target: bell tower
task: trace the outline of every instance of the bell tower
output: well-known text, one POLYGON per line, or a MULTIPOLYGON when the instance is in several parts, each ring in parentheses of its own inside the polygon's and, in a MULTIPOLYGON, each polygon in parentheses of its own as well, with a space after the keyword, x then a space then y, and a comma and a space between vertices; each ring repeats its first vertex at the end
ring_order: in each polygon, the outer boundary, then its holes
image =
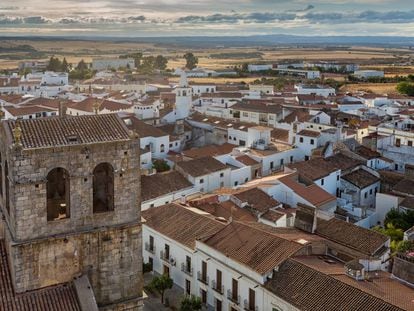
POLYGON ((192 88, 189 86, 187 76, 185 71, 183 70, 180 77, 180 81, 178 86, 176 87, 175 91, 176 95, 176 99, 175 108, 177 115, 178 118, 185 118, 189 116, 192 105, 192 88))

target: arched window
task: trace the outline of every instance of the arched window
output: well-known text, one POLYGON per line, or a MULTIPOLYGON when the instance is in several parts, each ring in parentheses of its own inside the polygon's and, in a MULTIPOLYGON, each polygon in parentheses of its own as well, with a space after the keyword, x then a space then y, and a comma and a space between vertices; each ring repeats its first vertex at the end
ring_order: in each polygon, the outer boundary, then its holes
POLYGON ((114 210, 114 170, 112 166, 108 163, 101 163, 94 168, 93 175, 93 213, 105 212, 114 210))
POLYGON ((161 153, 165 152, 165 148, 164 144, 161 144, 160 147, 160 151, 161 153))
POLYGON ((70 216, 70 181, 69 174, 67 170, 59 167, 52 170, 48 173, 47 178, 47 220, 50 221, 67 218, 71 217, 70 216))

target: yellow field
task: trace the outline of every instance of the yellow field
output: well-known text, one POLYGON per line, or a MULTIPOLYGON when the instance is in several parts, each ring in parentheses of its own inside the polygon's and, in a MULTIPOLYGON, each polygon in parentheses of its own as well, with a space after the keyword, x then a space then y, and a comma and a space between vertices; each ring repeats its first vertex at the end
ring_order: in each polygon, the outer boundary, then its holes
POLYGON ((371 93, 384 94, 394 94, 398 93, 396 90, 397 83, 383 83, 379 84, 371 83, 365 83, 361 84, 349 84, 342 87, 341 90, 343 92, 350 92, 363 91, 371 93))
MULTIPOLYGON (((251 83, 256 80, 261 78, 260 77, 256 77, 238 78, 227 78, 219 77, 215 78, 211 77, 207 77, 209 78, 189 78, 189 81, 199 83, 213 83, 217 84, 234 83, 241 83, 243 82, 247 84, 251 83)), ((179 82, 179 77, 173 77, 168 80, 171 82, 179 82)))
MULTIPOLYGON (((284 60, 296 61, 329 60, 361 62, 365 64, 375 66, 385 62, 390 64, 397 60, 406 59, 410 56, 414 55, 413 51, 401 49, 387 49, 381 48, 359 47, 344 48, 336 50, 332 49, 304 48, 299 49, 270 47, 262 48, 216 48, 191 51, 199 58, 199 66, 204 68, 215 69, 231 68, 245 63, 270 62, 276 62, 284 60), (262 57, 248 58, 241 57, 219 58, 210 58, 210 54, 220 54, 222 53, 234 53, 242 55, 246 53, 261 53, 262 57)), ((65 40, 55 41, 37 41, 25 40, 21 41, 3 40, 0 44, 0 46, 11 46, 27 44, 32 46, 37 50, 46 54, 47 58, 53 55, 62 58, 64 55, 70 63, 76 63, 83 59, 88 63, 95 57, 116 57, 122 54, 141 51, 146 55, 154 55, 161 54, 169 58, 168 68, 175 69, 178 67, 183 67, 185 63, 182 57, 187 50, 183 48, 163 47, 145 43, 92 41, 69 41, 65 40)), ((1 59, 0 54, 0 69, 16 67, 19 61, 14 61, 1 59)), ((400 74, 408 74, 414 72, 414 68, 410 68, 400 74)), ((386 73, 392 74, 395 72, 387 69, 386 73)))

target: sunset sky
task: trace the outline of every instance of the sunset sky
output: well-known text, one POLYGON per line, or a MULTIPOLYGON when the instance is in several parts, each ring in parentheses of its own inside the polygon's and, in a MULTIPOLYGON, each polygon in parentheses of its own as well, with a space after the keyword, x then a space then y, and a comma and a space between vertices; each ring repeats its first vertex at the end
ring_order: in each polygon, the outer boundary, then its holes
POLYGON ((414 0, 338 0, 334 1, 322 0, 310 1, 296 0, 244 0, 240 1, 220 0, 198 0, 188 1, 166 0, 38 0, 0 0, 0 35, 81 35, 124 36, 221 35, 284 34, 307 35, 391 35, 412 36, 414 32, 414 0))

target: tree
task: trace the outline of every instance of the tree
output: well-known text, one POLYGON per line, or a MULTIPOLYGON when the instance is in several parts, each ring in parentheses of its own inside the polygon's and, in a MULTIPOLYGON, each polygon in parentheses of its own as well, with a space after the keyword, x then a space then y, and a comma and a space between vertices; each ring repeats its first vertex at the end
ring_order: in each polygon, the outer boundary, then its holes
POLYGON ((201 310, 202 306, 202 302, 200 298, 195 296, 185 296, 182 300, 181 302, 180 311, 194 311, 201 310))
POLYGON ((170 167, 166 161, 162 160, 154 160, 153 164, 153 168, 158 172, 164 172, 170 170, 170 167))
POLYGON ((154 67, 155 69, 164 70, 167 68, 168 60, 164 56, 160 55, 158 55, 155 59, 154 63, 154 67))
POLYGON ((67 58, 64 58, 61 64, 61 71, 64 72, 68 72, 69 70, 69 65, 66 59, 67 58))
POLYGON ((414 226, 414 211, 410 210, 404 211, 400 211, 396 209, 391 209, 387 214, 384 220, 384 223, 387 227, 388 224, 392 224, 395 228, 401 229, 405 231, 414 226))
POLYGON ((198 63, 198 59, 193 53, 189 52, 183 56, 186 61, 186 68, 191 69, 189 70, 195 69, 198 63))
POLYGON ((88 68, 88 66, 84 60, 82 59, 78 64, 76 68, 76 70, 82 71, 83 70, 87 70, 88 68))
POLYGON ((61 71, 62 67, 62 64, 60 60, 56 57, 56 58, 52 56, 49 61, 49 63, 47 67, 46 66, 46 70, 51 71, 57 71, 55 72, 61 71))
POLYGON ((399 93, 402 94, 410 96, 414 96, 414 83, 411 83, 404 81, 399 83, 398 84, 396 88, 399 93))
POLYGON ((155 61, 155 57, 153 56, 147 56, 149 57, 145 57, 142 59, 142 63, 140 67, 140 68, 143 73, 152 73, 154 69, 155 61))
POLYGON ((173 285, 173 280, 166 274, 162 274, 164 275, 154 277, 151 282, 150 285, 150 287, 156 290, 160 293, 161 297, 161 302, 164 303, 164 296, 165 292, 167 289, 171 289, 173 285))

